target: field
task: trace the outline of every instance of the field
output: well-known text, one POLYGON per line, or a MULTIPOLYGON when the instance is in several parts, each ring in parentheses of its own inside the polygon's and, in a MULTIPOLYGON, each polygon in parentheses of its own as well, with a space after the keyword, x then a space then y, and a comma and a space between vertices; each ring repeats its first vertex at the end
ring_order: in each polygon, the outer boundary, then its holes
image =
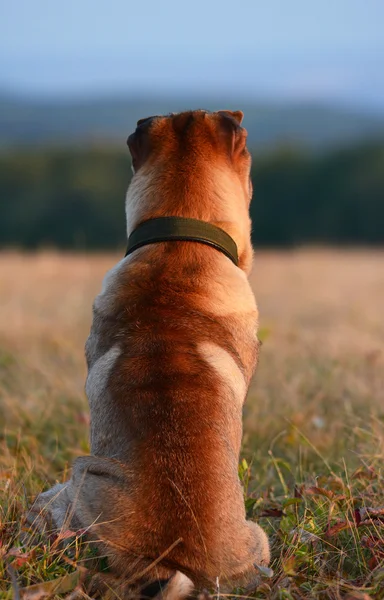
MULTIPOLYGON (((260 309, 260 337, 263 342, 260 362, 244 411, 244 443, 239 471, 244 487, 247 514, 268 529, 272 544, 274 573, 263 572, 261 584, 254 590, 235 590, 233 597, 284 599, 384 599, 384 251, 356 251, 302 250, 291 252, 256 252, 252 281, 260 309)), ((120 257, 110 255, 76 256, 45 253, 32 256, 5 252, 0 259, 0 598, 44 598, 55 595, 68 598, 89 598, 80 584, 87 575, 88 553, 75 537, 63 551, 58 539, 22 546, 18 535, 24 530, 22 515, 34 495, 54 482, 67 479, 72 459, 88 452, 88 409, 83 390, 85 378, 84 344, 90 325, 92 300, 100 288, 103 275, 120 257)))

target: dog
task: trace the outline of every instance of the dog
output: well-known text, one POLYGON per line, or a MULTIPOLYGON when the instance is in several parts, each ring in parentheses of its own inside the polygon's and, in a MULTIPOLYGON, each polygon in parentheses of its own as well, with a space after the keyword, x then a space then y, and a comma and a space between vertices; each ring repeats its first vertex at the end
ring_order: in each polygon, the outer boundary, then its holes
POLYGON ((75 460, 71 479, 38 496, 30 514, 30 521, 54 528, 85 529, 102 553, 108 556, 109 570, 140 591, 139 597, 155 597, 171 600, 187 599, 194 589, 220 587, 221 591, 251 584, 258 579, 258 567, 270 564, 268 537, 257 524, 246 520, 242 488, 237 474, 242 432, 242 407, 258 358, 258 311, 248 279, 252 261, 249 208, 252 192, 250 176, 251 158, 246 146, 247 131, 242 127, 243 112, 197 110, 139 120, 135 131, 128 139, 134 174, 126 196, 127 233, 130 240, 148 228, 125 257, 106 275, 101 293, 94 299, 92 329, 86 343, 87 375, 86 388, 91 414, 91 455, 75 460), (162 230, 177 224, 173 239, 162 230))

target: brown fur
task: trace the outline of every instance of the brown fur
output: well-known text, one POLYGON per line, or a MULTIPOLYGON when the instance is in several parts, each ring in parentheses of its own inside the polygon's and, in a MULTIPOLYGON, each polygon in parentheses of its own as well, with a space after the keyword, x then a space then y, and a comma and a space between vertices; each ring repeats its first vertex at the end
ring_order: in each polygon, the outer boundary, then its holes
MULTIPOLYGON (((258 359, 257 308, 245 274, 250 270, 252 255, 248 210, 250 198, 250 157, 246 147, 246 132, 240 125, 243 113, 193 111, 141 120, 128 141, 136 171, 127 196, 128 234, 142 221, 161 216, 181 216, 204 220, 222 227, 237 241, 240 269, 219 251, 195 242, 165 242, 140 248, 120 263, 107 277, 103 292, 95 299, 93 325, 85 348, 89 372, 87 387, 91 411, 91 456, 76 460, 71 481, 40 496, 31 514, 35 515, 48 501, 47 514, 55 527, 62 527, 67 515, 67 525, 89 528, 109 556, 112 569, 127 581, 142 585, 158 578, 166 579, 181 571, 197 586, 214 586, 218 577, 222 588, 250 583, 258 576, 254 564, 265 565, 270 561, 266 534, 255 524, 246 521, 241 487, 237 475, 242 429, 242 409, 245 393, 258 359), (233 367, 238 383, 225 376, 228 364, 233 367), (163 559, 151 568, 151 563, 164 553, 163 559)), ((173 591, 170 583, 167 598, 185 597, 188 593, 173 591)))

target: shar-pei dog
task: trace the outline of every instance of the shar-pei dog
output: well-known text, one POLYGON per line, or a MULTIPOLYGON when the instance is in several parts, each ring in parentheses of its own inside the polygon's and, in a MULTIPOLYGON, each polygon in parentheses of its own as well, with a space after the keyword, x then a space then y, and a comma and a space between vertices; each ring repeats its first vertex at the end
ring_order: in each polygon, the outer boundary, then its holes
POLYGON ((246 520, 242 488, 237 474, 242 432, 242 408, 258 357, 258 311, 248 279, 252 261, 249 208, 252 192, 250 177, 251 158, 247 148, 242 112, 198 110, 142 119, 128 141, 134 174, 126 196, 128 255, 106 275, 101 293, 95 298, 91 331, 85 346, 88 371, 86 386, 91 415, 91 455, 76 459, 71 479, 40 495, 30 511, 29 522, 47 529, 82 529, 107 559, 110 571, 136 588, 138 597, 152 597, 176 600, 189 597, 196 589, 220 587, 221 591, 252 584, 258 578, 259 567, 268 565, 270 558, 268 539, 259 525, 246 520))

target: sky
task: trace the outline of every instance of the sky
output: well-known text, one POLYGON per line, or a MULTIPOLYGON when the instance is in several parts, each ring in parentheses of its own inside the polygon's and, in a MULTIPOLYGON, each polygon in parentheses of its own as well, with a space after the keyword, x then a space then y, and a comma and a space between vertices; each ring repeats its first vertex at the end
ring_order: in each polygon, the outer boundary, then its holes
POLYGON ((0 0, 0 90, 38 96, 57 96, 62 97, 125 94, 233 94, 279 100, 315 100, 336 102, 384 111, 384 0, 239 0, 235 2, 211 0, 179 1, 119 0, 0 0))

